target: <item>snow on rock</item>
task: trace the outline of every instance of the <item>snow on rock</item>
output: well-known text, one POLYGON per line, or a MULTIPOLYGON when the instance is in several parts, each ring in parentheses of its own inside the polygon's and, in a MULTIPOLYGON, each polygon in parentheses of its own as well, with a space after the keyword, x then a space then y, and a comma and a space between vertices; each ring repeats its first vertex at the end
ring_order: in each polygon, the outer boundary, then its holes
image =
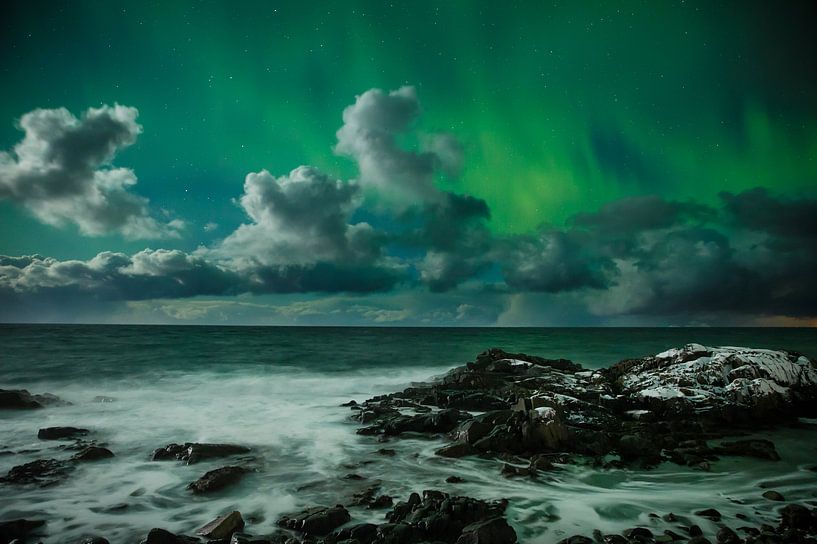
POLYGON ((624 394, 636 402, 640 402, 654 409, 656 404, 671 404, 673 410, 680 412, 687 411, 706 412, 729 406, 740 408, 760 408, 779 411, 817 397, 817 369, 812 361, 803 356, 785 351, 726 346, 722 347, 706 347, 699 344, 690 344, 682 348, 671 349, 650 357, 620 363, 618 379, 624 394))

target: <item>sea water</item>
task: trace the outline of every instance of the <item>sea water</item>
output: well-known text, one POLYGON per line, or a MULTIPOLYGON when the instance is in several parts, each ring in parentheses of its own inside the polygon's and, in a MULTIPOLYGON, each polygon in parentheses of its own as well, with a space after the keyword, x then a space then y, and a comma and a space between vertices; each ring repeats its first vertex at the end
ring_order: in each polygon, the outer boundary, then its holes
MULTIPOLYGON (((566 465, 535 480, 502 478, 500 461, 480 458, 445 459, 434 455, 442 439, 395 439, 385 444, 359 434, 342 403, 391 392, 441 374, 491 346, 554 358, 565 357, 592 369, 692 342, 708 345, 737 345, 789 349, 817 357, 817 331, 803 329, 447 329, 0 325, 0 388, 25 388, 34 393, 51 392, 73 404, 28 411, 0 411, 0 452, 0 473, 34 459, 71 457, 63 442, 37 440, 39 427, 74 426, 92 429, 91 437, 115 452, 115 458, 79 464, 65 482, 49 487, 0 485, 0 519, 47 519, 44 542, 69 542, 97 534, 117 543, 138 542, 152 526, 190 534, 217 515, 239 509, 254 535, 274 531, 276 519, 283 513, 314 505, 348 504, 352 493, 378 481, 382 492, 401 500, 414 490, 435 489, 478 498, 509 498, 508 517, 523 542, 546 543, 595 529, 613 533, 638 524, 660 530, 668 525, 649 515, 673 512, 707 529, 715 526, 691 512, 712 506, 724 513, 724 523, 734 528, 748 523, 733 517, 739 512, 749 515, 751 524, 775 520, 778 506, 760 496, 767 489, 776 489, 790 501, 815 500, 817 431, 806 428, 759 431, 757 435, 773 439, 783 459, 778 462, 741 458, 722 458, 708 473, 666 463, 653 470, 598 470, 585 465, 566 465), (186 484, 229 460, 209 460, 192 465, 150 461, 151 450, 173 442, 231 442, 253 448, 242 462, 256 469, 238 484, 212 496, 192 496, 186 484), (377 454, 380 447, 396 449, 394 457, 377 454), (450 485, 444 480, 455 474, 466 482, 450 485), (351 473, 364 477, 361 481, 344 478, 351 473)), ((351 508, 353 520, 382 522, 384 512, 351 508)))

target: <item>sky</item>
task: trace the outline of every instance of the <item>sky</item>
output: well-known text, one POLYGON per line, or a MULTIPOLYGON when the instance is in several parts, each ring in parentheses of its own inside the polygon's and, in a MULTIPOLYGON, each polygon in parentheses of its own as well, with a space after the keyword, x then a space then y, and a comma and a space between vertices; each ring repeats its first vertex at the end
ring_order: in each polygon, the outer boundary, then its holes
POLYGON ((722 2, 271 2, 10 1, 0 29, 0 322, 45 322, 437 326, 610 326, 817 325, 817 76, 813 2, 722 2))

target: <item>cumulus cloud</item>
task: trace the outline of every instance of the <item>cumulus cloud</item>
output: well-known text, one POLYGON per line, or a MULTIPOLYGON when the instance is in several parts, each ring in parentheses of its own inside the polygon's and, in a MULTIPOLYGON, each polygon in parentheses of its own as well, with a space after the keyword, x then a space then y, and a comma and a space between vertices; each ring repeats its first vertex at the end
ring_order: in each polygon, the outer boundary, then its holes
POLYGON ((453 175, 458 172, 462 164, 462 148, 452 135, 422 135, 423 147, 420 151, 405 150, 399 146, 398 138, 408 131, 413 122, 419 117, 421 110, 415 87, 405 86, 385 94, 381 89, 371 89, 356 98, 355 103, 343 110, 343 125, 337 132, 336 152, 354 158, 358 165, 360 182, 378 193, 378 197, 385 202, 400 208, 420 202, 437 202, 441 197, 441 193, 435 186, 435 174, 440 171, 453 175))
POLYGON ((42 222, 56 226, 75 224, 82 234, 92 236, 118 232, 128 238, 157 238, 177 235, 184 224, 178 220, 162 223, 150 215, 147 199, 130 192, 138 180, 132 170, 109 165, 117 152, 134 143, 142 128, 136 121, 138 112, 135 108, 116 105, 88 109, 79 119, 65 109, 38 109, 22 115, 18 126, 26 135, 15 147, 12 153, 0 152, 0 199, 10 200, 23 206, 42 222))

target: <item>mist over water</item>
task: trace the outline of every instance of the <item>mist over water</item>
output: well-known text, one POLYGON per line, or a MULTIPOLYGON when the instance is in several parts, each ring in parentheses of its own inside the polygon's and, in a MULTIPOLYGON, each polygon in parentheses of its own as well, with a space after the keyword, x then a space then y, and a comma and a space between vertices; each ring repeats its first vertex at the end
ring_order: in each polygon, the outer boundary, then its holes
MULTIPOLYGON (((16 453, 0 456, 0 473, 34 459, 69 457, 73 452, 60 449, 66 442, 37 440, 38 428, 67 425, 88 428, 117 455, 113 459, 80 464, 65 482, 49 488, 4 486, 0 495, 0 518, 48 519, 46 542, 65 542, 89 535, 104 535, 113 542, 138 542, 152 526, 188 533, 225 511, 240 509, 252 533, 270 532, 279 514, 305 506, 347 503, 353 492, 371 484, 342 479, 351 472, 384 483, 381 492, 402 500, 412 491, 434 488, 468 496, 511 499, 508 515, 523 542, 551 542, 578 532, 617 531, 640 524, 658 526, 648 513, 688 515, 694 510, 714 506, 729 520, 739 511, 757 520, 773 519, 776 504, 761 498, 761 483, 782 493, 789 500, 815 499, 817 474, 807 469, 814 465, 817 432, 787 429, 761 434, 775 440, 782 462, 729 458, 714 463, 711 473, 665 464, 654 470, 596 470, 584 465, 570 466, 534 481, 500 477, 501 461, 473 458, 450 460, 433 455, 441 441, 414 439, 378 443, 375 437, 358 436, 343 403, 393 391, 442 373, 492 346, 544 356, 569 358, 591 368, 689 343, 785 348, 817 356, 817 332, 801 329, 438 329, 73 326, 0 326, 0 388, 27 388, 33 393, 51 392, 74 404, 40 410, 0 412, 0 449, 16 453), (185 486, 207 471, 230 463, 219 459, 187 466, 177 462, 150 462, 151 451, 172 442, 234 442, 252 447, 248 463, 257 470, 223 493, 205 497, 192 496, 185 486), (394 458, 376 454, 377 448, 395 448, 394 458), (467 481, 458 485, 444 483, 453 474, 467 481), (114 402, 99 402, 97 396, 113 397, 114 402)), ((354 521, 381 520, 383 512, 351 508, 354 521)), ((706 519, 694 517, 694 522, 706 528, 706 519)))

